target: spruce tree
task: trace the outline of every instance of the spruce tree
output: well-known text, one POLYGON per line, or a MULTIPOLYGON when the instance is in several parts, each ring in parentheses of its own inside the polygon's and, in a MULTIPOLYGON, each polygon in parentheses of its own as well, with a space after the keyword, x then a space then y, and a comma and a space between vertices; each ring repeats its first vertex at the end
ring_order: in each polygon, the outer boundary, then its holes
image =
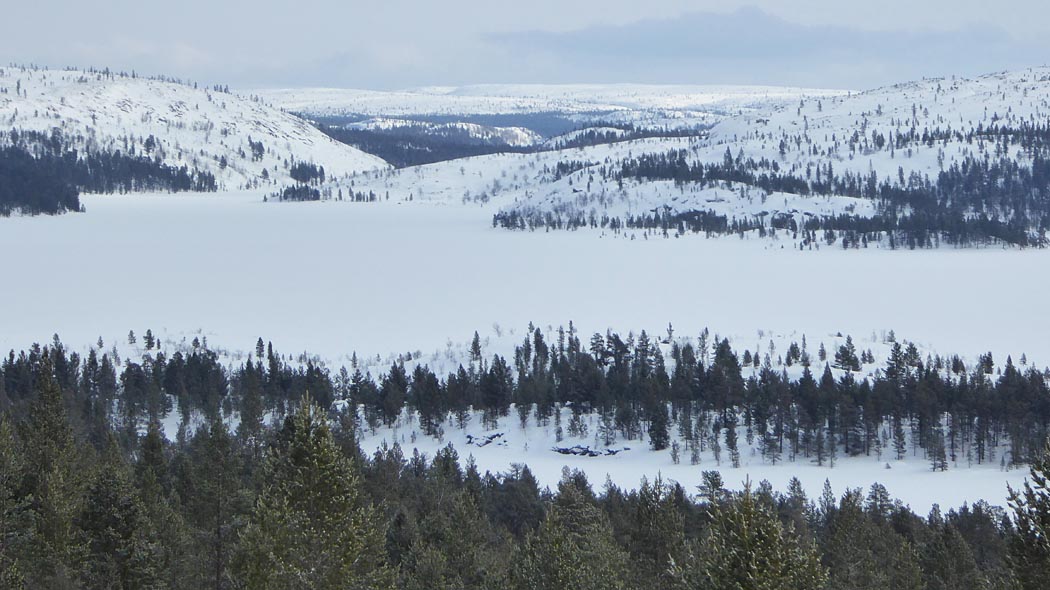
POLYGON ((259 497, 243 535, 236 566, 242 585, 259 590, 326 589, 372 589, 393 588, 393 572, 385 563, 384 532, 378 515, 363 496, 359 475, 350 460, 339 451, 322 410, 305 397, 296 412, 287 418, 267 462, 265 480, 267 484, 259 497))

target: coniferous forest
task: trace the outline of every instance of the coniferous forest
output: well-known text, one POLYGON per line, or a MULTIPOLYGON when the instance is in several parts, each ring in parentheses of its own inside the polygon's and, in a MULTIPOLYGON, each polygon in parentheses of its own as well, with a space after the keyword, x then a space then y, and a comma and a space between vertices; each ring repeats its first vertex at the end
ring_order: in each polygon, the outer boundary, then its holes
MULTIPOLYGON (((0 216, 7 216, 17 211, 23 214, 55 214, 80 211, 79 192, 111 194, 119 192, 150 191, 215 191, 218 187, 212 173, 190 170, 185 166, 177 168, 165 164, 147 154, 135 155, 92 150, 78 151, 57 129, 51 134, 14 129, 0 136, 0 216)), ((146 146, 151 144, 151 137, 146 140, 146 146)))
POLYGON ((229 366, 203 340, 184 347, 164 345, 146 330, 139 358, 124 358, 100 341, 82 357, 59 341, 9 354, 0 367, 0 588, 668 588, 903 588, 1043 588, 1049 568, 1050 461, 1044 441, 1050 412, 1044 372, 985 355, 972 367, 955 358, 921 358, 912 344, 894 341, 890 357, 871 379, 854 379, 852 374, 875 360, 846 340, 837 350, 811 352, 803 340, 783 353, 733 350, 727 341, 702 333, 696 345, 668 339, 670 359, 649 335, 595 334, 585 347, 571 326, 550 343, 536 329, 515 349, 513 360, 484 357, 476 337, 464 365, 443 379, 418 363, 410 370, 400 361, 376 379, 356 366, 334 372, 308 359, 290 359, 259 338, 254 354, 229 366), (950 460, 1028 462, 1032 479, 1003 508, 980 503, 915 514, 880 486, 809 498, 796 479, 783 491, 759 481, 731 492, 716 471, 702 471, 690 486, 655 479, 628 490, 567 470, 555 490, 541 487, 526 465, 501 473, 482 473, 450 445, 431 458, 393 446, 365 454, 356 442, 363 431, 413 416, 426 436, 465 427, 476 411, 484 423, 516 412, 524 429, 558 416, 568 407, 573 417, 598 414, 603 436, 643 441, 659 449, 676 430, 688 446, 724 444, 730 462, 739 436, 755 437, 767 461, 834 461, 837 455, 925 453, 935 470, 950 460), (170 412, 182 417, 178 431, 169 441, 161 425, 170 412), (805 369, 796 381, 785 376, 797 363, 805 369))

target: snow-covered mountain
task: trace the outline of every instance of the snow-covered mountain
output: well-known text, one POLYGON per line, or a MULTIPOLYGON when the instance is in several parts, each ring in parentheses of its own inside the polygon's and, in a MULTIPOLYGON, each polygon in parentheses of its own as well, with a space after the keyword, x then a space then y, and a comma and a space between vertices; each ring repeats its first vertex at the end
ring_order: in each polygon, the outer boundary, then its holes
POLYGON ((215 89, 199 88, 193 85, 92 71, 66 71, 9 67, 0 69, 0 123, 4 128, 51 132, 55 128, 81 149, 94 149, 159 156, 165 164, 195 168, 215 174, 221 188, 233 189, 288 181, 290 163, 300 161, 322 165, 330 176, 336 176, 387 167, 381 159, 330 139, 307 122, 260 102, 215 89), (261 143, 262 151, 254 153, 249 142, 261 143))

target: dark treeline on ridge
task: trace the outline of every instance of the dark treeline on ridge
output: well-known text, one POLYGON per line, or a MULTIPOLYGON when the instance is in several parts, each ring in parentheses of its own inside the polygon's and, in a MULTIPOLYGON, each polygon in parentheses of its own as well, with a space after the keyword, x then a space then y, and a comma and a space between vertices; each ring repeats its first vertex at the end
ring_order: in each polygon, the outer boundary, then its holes
POLYGON ((329 137, 377 156, 398 168, 422 165, 470 157, 502 153, 534 153, 592 146, 655 137, 687 137, 700 135, 703 131, 696 129, 654 129, 640 128, 627 124, 608 124, 609 128, 579 129, 569 136, 533 145, 512 145, 496 138, 474 137, 467 131, 451 126, 438 129, 423 127, 407 122, 383 130, 359 129, 317 123, 317 127, 329 137))
MULTIPOLYGON (((1033 481, 1012 493, 1008 510, 983 503, 918 516, 881 486, 809 498, 795 479, 781 492, 762 482, 729 492, 717 471, 704 471, 689 488, 656 479, 629 491, 608 483, 596 490, 583 473, 566 471, 556 490, 543 489, 525 465, 504 473, 482 473, 449 445, 434 456, 405 455, 398 445, 365 455, 357 444, 359 414, 336 402, 368 387, 369 378, 336 376, 307 361, 293 366, 259 340, 254 357, 227 371, 204 341, 169 354, 147 330, 140 361, 91 350, 84 359, 58 341, 7 356, 0 388, 0 588, 402 588, 543 590, 772 588, 783 589, 1043 589, 1050 558, 1044 535, 1050 523, 1050 455, 1027 449, 1033 481), (159 423, 169 403, 201 413, 196 429, 184 423, 174 440, 167 440, 159 423), (239 424, 231 431, 221 414, 239 412, 239 424), (268 408, 276 410, 268 424, 263 418, 268 408)), ((514 363, 474 359, 461 372, 481 408, 499 414, 521 387, 534 387, 550 374, 554 398, 577 402, 595 383, 559 391, 557 385, 589 363, 629 389, 610 395, 649 395, 683 373, 664 374, 643 334, 628 348, 612 334, 612 357, 584 352, 570 330, 557 345, 536 339, 518 349, 514 363), (530 365, 524 378, 534 385, 516 385, 514 365, 530 365)), ((712 356, 693 365, 684 346, 676 352, 716 411, 755 402, 729 344, 714 338, 712 356)), ((396 366, 374 386, 391 407, 420 409, 443 385, 420 368, 408 376, 396 366)), ((931 372, 904 347, 892 378, 918 389, 931 372)), ((1014 374, 1009 365, 984 393, 1006 407, 1021 379, 1035 379, 1035 371, 1014 374)), ((834 361, 852 368, 871 358, 842 345, 834 361)), ((840 386, 821 382, 816 390, 840 386)))
POLYGON ((56 129, 49 133, 20 130, 0 133, 0 216, 6 216, 16 211, 26 214, 55 214, 80 210, 79 192, 104 194, 143 191, 216 191, 216 179, 211 173, 166 165, 148 151, 155 142, 151 136, 144 141, 148 153, 91 150, 79 150, 56 129))

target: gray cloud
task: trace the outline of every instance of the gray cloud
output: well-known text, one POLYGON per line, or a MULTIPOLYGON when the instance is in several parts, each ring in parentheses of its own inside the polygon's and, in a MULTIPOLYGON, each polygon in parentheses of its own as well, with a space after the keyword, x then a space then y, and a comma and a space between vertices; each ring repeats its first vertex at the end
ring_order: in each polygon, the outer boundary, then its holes
POLYGON ((864 88, 922 77, 956 74, 968 75, 1043 64, 1050 56, 1050 47, 1012 38, 1000 28, 971 26, 953 31, 876 31, 836 25, 799 25, 750 7, 730 14, 694 13, 671 19, 641 21, 625 26, 594 27, 567 33, 532 31, 490 36, 492 42, 528 53, 557 56, 561 66, 549 74, 563 79, 569 75, 589 81, 640 81, 645 82, 778 84, 864 88))
POLYGON ((0 63, 39 63, 54 66, 101 66, 242 86, 318 85, 388 88, 420 85, 495 82, 742 82, 859 87, 942 73, 970 74, 1043 63, 1050 58, 1050 22, 1042 18, 1042 0, 1003 0, 990 12, 986 0, 881 0, 877 4, 824 0, 612 0, 446 0, 442 2, 314 0, 268 3, 245 0, 183 0, 176 5, 156 0, 111 0, 101 3, 78 0, 13 0, 4 10, 6 28, 0 38, 0 63))

